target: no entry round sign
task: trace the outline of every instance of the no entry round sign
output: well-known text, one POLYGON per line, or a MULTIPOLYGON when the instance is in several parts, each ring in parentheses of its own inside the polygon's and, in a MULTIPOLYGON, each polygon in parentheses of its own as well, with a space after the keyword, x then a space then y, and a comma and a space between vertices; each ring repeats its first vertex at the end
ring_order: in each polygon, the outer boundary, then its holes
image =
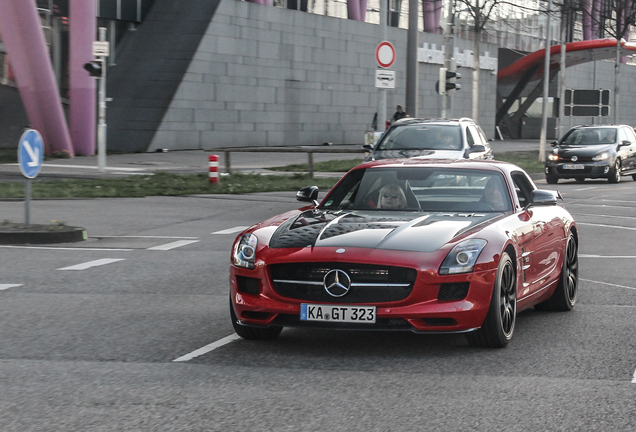
POLYGON ((388 68, 394 63, 395 59, 395 49, 391 43, 387 41, 384 41, 377 45, 376 52, 376 60, 379 66, 384 68, 388 68))

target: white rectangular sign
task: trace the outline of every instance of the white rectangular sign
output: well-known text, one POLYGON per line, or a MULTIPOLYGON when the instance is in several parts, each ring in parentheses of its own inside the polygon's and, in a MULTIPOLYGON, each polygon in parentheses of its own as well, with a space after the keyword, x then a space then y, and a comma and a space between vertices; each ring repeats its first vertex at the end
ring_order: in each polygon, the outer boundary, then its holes
POLYGON ((395 89, 395 70, 382 70, 378 69, 376 72, 376 81, 375 88, 395 89))
POLYGON ((93 52, 91 53, 95 56, 109 57, 109 42, 107 41, 94 41, 92 46, 93 52))

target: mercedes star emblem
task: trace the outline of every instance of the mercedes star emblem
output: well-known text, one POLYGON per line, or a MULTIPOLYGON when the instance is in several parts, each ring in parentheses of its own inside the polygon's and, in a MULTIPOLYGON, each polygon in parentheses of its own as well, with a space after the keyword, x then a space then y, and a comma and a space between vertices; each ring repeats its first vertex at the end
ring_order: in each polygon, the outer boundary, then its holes
POLYGON ((334 297, 341 297, 348 293, 351 287, 351 280, 349 276, 345 271, 338 269, 333 269, 326 274, 323 281, 324 287, 327 293, 334 297))
POLYGON ((579 159, 578 158, 575 154, 574 157, 573 155, 571 159, 574 163, 575 162, 579 159))

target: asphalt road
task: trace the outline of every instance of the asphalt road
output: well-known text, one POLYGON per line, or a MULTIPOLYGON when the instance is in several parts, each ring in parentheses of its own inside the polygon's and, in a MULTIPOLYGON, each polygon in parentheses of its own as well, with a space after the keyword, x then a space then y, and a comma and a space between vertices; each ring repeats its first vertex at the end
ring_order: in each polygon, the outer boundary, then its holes
MULTIPOLYGON (((548 188, 560 190, 580 229, 580 298, 573 312, 565 313, 526 311, 519 315, 513 341, 503 350, 471 349, 462 336, 285 329, 277 341, 259 342, 235 339, 228 315, 227 273, 230 246, 237 230, 297 205, 293 193, 272 193, 241 196, 154 197, 139 199, 48 200, 32 202, 31 216, 33 224, 57 220, 88 229, 88 242, 42 247, 0 247, 0 431, 241 431, 254 430, 477 431, 506 430, 525 431, 636 431, 636 274, 632 267, 636 261, 636 183, 628 178, 613 186, 604 181, 564 182, 548 188)), ((25 209, 22 202, 1 202, 1 219, 20 220, 25 209)))

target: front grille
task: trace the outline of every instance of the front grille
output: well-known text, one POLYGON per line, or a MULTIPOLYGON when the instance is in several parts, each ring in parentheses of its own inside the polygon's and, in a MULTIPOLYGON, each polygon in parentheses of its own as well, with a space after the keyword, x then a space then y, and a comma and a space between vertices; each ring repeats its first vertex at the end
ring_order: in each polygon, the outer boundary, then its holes
POLYGON ((298 315, 280 314, 274 320, 271 324, 287 327, 302 327, 313 328, 334 329, 387 330, 412 330, 413 327, 405 320, 400 318, 378 318, 374 324, 342 323, 327 322, 307 321, 302 321, 298 315))
POLYGON ((442 301, 455 300, 459 300, 463 299, 467 296, 469 287, 469 282, 461 282, 457 283, 445 283, 441 284, 438 294, 438 300, 442 301))
POLYGON ((275 290, 282 296, 294 299, 315 302, 342 303, 377 303, 403 300, 410 295, 417 273, 415 269, 390 266, 327 262, 319 263, 280 264, 270 266, 270 274, 275 290), (326 274, 333 269, 341 269, 350 276, 352 286, 348 293, 340 297, 334 297, 325 290, 323 283, 326 274))

